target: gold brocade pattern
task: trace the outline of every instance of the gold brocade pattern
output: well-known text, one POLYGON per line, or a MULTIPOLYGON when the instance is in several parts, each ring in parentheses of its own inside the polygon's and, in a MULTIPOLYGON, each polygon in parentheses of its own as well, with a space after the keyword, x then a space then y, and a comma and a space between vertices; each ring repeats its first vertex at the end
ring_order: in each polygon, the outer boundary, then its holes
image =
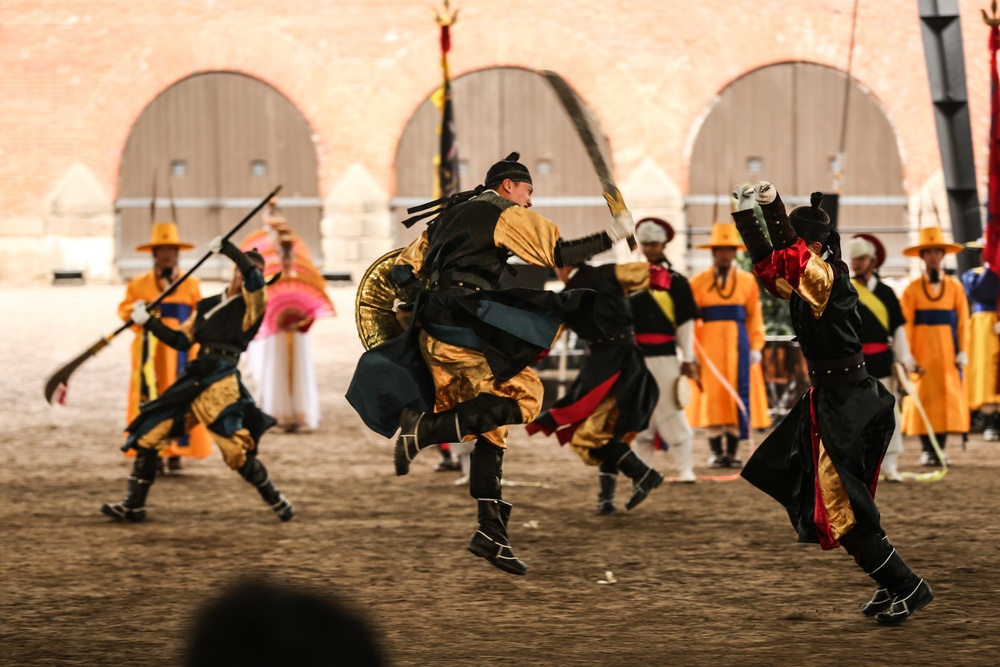
MULTIPOLYGON (((239 386, 236 375, 230 375, 212 384, 195 398, 184 418, 185 427, 188 431, 198 422, 207 426, 215 421, 224 409, 240 399, 239 386)), ((212 438, 218 446, 227 465, 234 470, 238 469, 246 462, 246 453, 254 448, 255 444, 246 428, 240 428, 229 438, 210 430, 212 438)), ((138 440, 139 447, 162 451, 174 441, 167 437, 173 423, 173 419, 166 419, 155 426, 138 440)))
POLYGON ((817 466, 817 479, 822 502, 826 511, 833 538, 838 540, 856 525, 857 521, 847 493, 843 483, 821 440, 820 439, 817 466))
POLYGON ((247 331, 255 325, 263 316, 266 307, 267 299, 267 291, 266 287, 262 287, 258 290, 248 291, 245 286, 241 286, 242 294, 246 307, 242 325, 243 331, 247 331))
MULTIPOLYGON (((524 423, 530 422, 540 413, 543 390, 541 381, 531 368, 526 368, 506 382, 500 382, 494 377, 484 356, 479 352, 448 344, 434 338, 422 331, 420 335, 421 351, 431 373, 435 387, 435 413, 454 408, 457 404, 471 399, 481 393, 486 393, 513 399, 518 403, 524 423)), ((502 426, 479 436, 500 447, 505 447, 508 427, 502 426)), ((464 440, 471 440, 477 436, 469 435, 464 440)))
POLYGON ((777 292, 779 297, 785 300, 789 300, 794 290, 784 277, 777 277, 774 283, 774 288, 777 292))
MULTIPOLYGON (((411 265, 415 274, 421 271, 428 247, 427 231, 424 230, 421 235, 405 247, 397 251, 393 251, 389 254, 398 253, 394 260, 394 265, 404 264, 411 265)), ((381 257, 379 261, 388 258, 388 254, 381 257)))
POLYGON ((814 319, 820 319, 828 303, 832 287, 834 275, 832 266, 815 254, 811 255, 800 276, 798 289, 796 291, 799 295, 810 306, 814 319))
MULTIPOLYGON (((580 423, 568 444, 573 450, 588 465, 599 465, 603 462, 592 455, 592 451, 608 444, 612 438, 617 420, 620 413, 614 395, 608 394, 601 401, 590 416, 580 423)), ((634 439, 635 433, 629 433, 622 440, 627 443, 634 439)))
POLYGON ((554 267, 556 262, 554 256, 556 244, 560 236, 557 226, 546 218, 520 206, 515 205, 507 208, 501 213, 494 231, 494 243, 499 247, 506 248, 529 264, 537 266, 554 267))
POLYGON ((650 265, 645 262, 630 262, 632 263, 616 264, 615 269, 616 278, 627 292, 648 289, 650 285, 650 265))

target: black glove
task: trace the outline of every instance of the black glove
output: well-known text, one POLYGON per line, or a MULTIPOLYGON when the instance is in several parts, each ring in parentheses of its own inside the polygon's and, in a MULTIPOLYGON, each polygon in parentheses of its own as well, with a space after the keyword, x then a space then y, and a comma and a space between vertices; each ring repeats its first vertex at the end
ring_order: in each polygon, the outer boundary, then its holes
POLYGON ((254 271, 258 269, 250 258, 231 242, 228 239, 223 242, 220 253, 230 258, 236 265, 244 276, 254 271))
POLYGON ((572 267, 577 266, 593 256, 610 249, 613 245, 613 241, 606 231, 569 241, 561 239, 557 240, 554 251, 555 263, 557 267, 572 267))

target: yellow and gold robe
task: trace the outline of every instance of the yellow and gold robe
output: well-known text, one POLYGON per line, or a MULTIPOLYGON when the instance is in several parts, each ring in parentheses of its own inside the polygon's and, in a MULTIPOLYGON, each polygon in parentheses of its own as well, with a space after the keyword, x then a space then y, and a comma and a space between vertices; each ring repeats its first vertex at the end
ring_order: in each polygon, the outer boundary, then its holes
MULTIPOLYGON (((156 339, 153 334, 138 326, 132 326, 135 336, 131 348, 132 369, 129 386, 126 424, 131 423, 139 413, 140 403, 155 399, 173 383, 188 361, 197 355, 197 346, 183 354, 156 339)), ((188 320, 201 297, 199 280, 192 276, 186 280, 158 306, 161 321, 170 328, 177 329, 188 320)), ((118 307, 118 315, 124 322, 130 318, 133 304, 140 299, 148 303, 156 299, 169 284, 151 271, 134 278, 128 283, 125 297, 118 307)), ((203 458, 212 452, 212 441, 204 426, 198 425, 191 429, 185 437, 161 451, 161 457, 179 456, 203 458)), ((134 451, 130 450, 125 455, 134 456, 134 451)))
POLYGON ((765 342, 765 333, 760 304, 759 288, 755 276, 733 265, 728 273, 725 284, 720 288, 717 284, 713 267, 694 276, 690 282, 694 298, 702 315, 695 327, 695 336, 701 348, 697 354, 701 369, 701 390, 692 382, 692 399, 687 408, 688 421, 695 427, 740 425, 742 431, 745 424, 736 401, 708 367, 708 359, 728 381, 750 410, 750 428, 767 428, 770 424, 766 388, 760 363, 749 364, 749 350, 762 350, 765 342))
MULTIPOLYGON (((935 433, 966 433, 969 428, 969 410, 962 376, 956 364, 956 357, 964 348, 969 317, 969 311, 965 293, 959 281, 949 276, 943 276, 940 291, 935 295, 929 282, 922 276, 906 287, 901 300, 901 306, 906 322, 905 329, 912 353, 922 373, 911 374, 915 390, 926 412, 935 433)), ((925 435, 929 432, 912 399, 906 396, 903 402, 903 432, 909 435, 925 435)))

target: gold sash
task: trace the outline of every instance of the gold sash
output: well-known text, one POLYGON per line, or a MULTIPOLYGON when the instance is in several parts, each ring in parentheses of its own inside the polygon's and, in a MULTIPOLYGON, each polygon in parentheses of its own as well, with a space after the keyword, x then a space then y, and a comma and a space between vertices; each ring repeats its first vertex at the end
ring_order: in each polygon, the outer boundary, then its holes
POLYGON ((673 300, 668 291, 662 290, 651 290, 651 293, 662 311, 672 325, 676 328, 675 317, 675 309, 673 300))
POLYGON ((851 279, 852 284, 858 293, 860 302, 871 311, 882 326, 889 334, 889 316, 887 308, 883 302, 861 282, 856 279, 851 279))

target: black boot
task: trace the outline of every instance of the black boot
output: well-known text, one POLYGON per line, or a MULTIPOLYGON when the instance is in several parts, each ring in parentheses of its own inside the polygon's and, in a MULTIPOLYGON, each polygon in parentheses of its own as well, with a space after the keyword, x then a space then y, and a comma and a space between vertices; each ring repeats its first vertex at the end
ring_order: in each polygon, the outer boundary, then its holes
POLYGON ((664 478, 659 472, 648 466, 624 443, 614 441, 592 452, 604 462, 614 462, 615 467, 623 474, 633 480, 633 490, 632 494, 625 504, 626 510, 631 510, 644 500, 649 493, 661 484, 664 478))
POLYGON ((713 468, 721 468, 726 467, 726 459, 722 449, 722 435, 714 437, 710 437, 708 440, 712 454, 708 460, 708 465, 713 468))
POLYGON ((599 483, 600 485, 599 500, 597 512, 600 515, 613 515, 619 513, 614 503, 616 483, 618 472, 616 467, 613 462, 606 461, 600 465, 599 483))
POLYGON ((394 459, 396 474, 400 476, 408 473, 410 464, 419 451, 431 445, 462 441, 466 435, 485 433, 500 426, 522 422, 522 416, 515 400, 490 394, 480 394, 471 400, 461 403, 453 409, 435 413, 423 413, 405 407, 400 416, 400 431, 394 448, 394 459))
MULTIPOLYGON (((486 559, 492 564, 500 569, 513 574, 522 575, 526 574, 527 569, 525 564, 517 558, 509 544, 504 523, 501 514, 501 501, 494 499, 478 499, 478 515, 479 527, 471 539, 467 548, 472 553, 486 559)), ((510 505, 506 504, 507 516, 509 520, 510 505)))
POLYGON ((739 436, 728 432, 725 433, 726 447, 726 467, 742 468, 744 462, 738 456, 739 440, 739 436))
POLYGON ((146 518, 145 504, 149 490, 155 480, 158 457, 156 450, 143 448, 138 448, 136 452, 132 473, 127 482, 127 496, 121 503, 104 503, 101 508, 103 514, 119 521, 134 522, 143 522, 146 518))
POLYGON ((261 497, 271 508, 281 521, 286 522, 292 519, 295 514, 294 508, 290 502, 273 484, 265 467, 256 457, 256 450, 247 454, 247 459, 243 466, 238 470, 239 474, 248 482, 256 487, 261 497))
POLYGON ((510 573, 520 575, 526 574, 526 565, 515 556, 506 533, 512 506, 500 499, 501 489, 503 449, 483 440, 478 440, 471 454, 470 495, 477 499, 478 507, 478 528, 472 537, 467 547, 470 552, 486 559, 496 567, 510 573))
POLYGON ((895 625, 904 621, 909 615, 925 606, 933 599, 933 593, 928 585, 909 568, 885 535, 858 533, 856 529, 841 538, 841 542, 862 569, 876 582, 878 587, 870 600, 861 606, 862 613, 867 616, 874 616, 880 625, 895 625))

